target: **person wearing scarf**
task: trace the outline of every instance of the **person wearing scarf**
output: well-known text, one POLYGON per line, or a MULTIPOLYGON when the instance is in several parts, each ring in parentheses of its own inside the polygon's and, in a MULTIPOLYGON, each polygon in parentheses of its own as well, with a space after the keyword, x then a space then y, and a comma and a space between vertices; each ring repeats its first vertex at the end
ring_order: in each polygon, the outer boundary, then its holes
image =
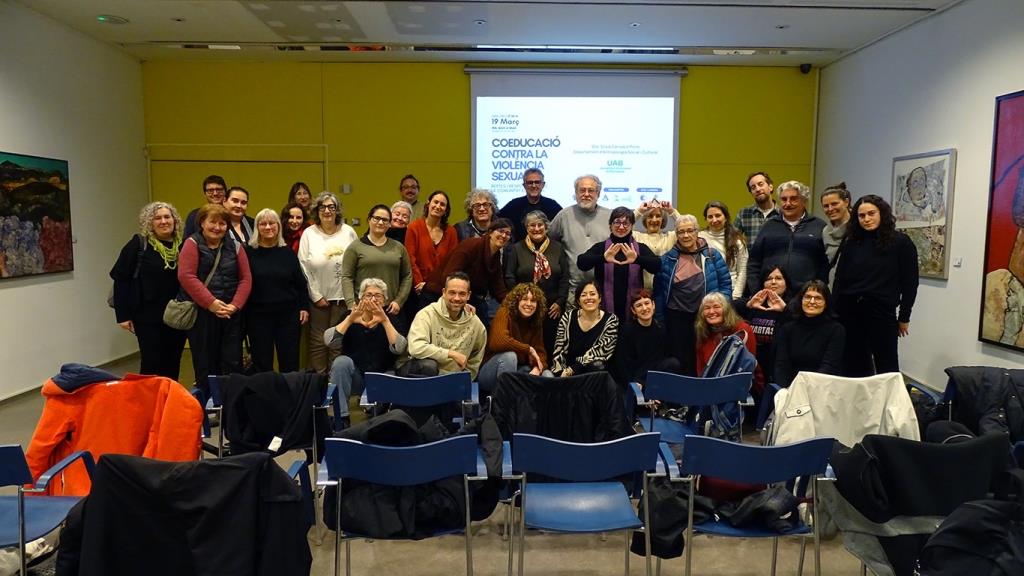
POLYGON ((647 246, 639 243, 633 238, 632 231, 635 220, 634 211, 621 205, 612 211, 609 218, 610 236, 606 241, 596 243, 589 249, 577 257, 577 267, 583 271, 594 270, 595 280, 602 293, 602 306, 605 311, 627 319, 632 317, 632 311, 629 305, 631 298, 643 288, 643 271, 654 273, 659 271, 661 264, 659 257, 647 246))
POLYGON ((521 283, 534 283, 543 291, 547 305, 545 312, 544 333, 544 344, 549 358, 553 355, 554 345, 558 321, 566 307, 569 289, 569 258, 562 244, 548 236, 549 218, 542 210, 535 210, 526 214, 523 220, 526 236, 508 251, 505 266, 505 286, 515 286, 521 283))

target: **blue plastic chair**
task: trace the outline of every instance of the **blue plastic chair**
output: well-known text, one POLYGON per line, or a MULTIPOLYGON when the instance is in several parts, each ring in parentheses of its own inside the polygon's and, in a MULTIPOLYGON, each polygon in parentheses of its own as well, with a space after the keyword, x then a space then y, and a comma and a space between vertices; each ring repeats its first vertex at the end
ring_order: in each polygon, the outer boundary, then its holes
POLYGON ((680 471, 689 487, 688 525, 685 538, 685 575, 690 576, 694 533, 702 533, 728 537, 762 538, 770 536, 773 540, 771 575, 776 573, 778 538, 782 536, 795 536, 813 533, 815 558, 815 575, 820 576, 820 545, 818 509, 816 500, 817 490, 812 490, 811 508, 813 515, 813 529, 800 521, 791 531, 784 534, 761 528, 736 528, 726 520, 710 520, 693 526, 693 510, 696 478, 703 475, 739 482, 758 484, 773 484, 782 482, 800 498, 808 483, 799 479, 808 478, 813 482, 826 471, 834 442, 833 438, 816 438, 789 445, 766 447, 742 444, 700 436, 687 436, 680 471))
POLYGON ((349 439, 331 438, 326 439, 325 458, 328 478, 337 483, 335 514, 335 575, 340 574, 340 559, 341 541, 345 540, 345 574, 351 574, 351 556, 350 539, 363 537, 357 534, 343 534, 341 524, 343 480, 349 479, 389 486, 415 486, 458 475, 463 476, 463 488, 466 505, 465 524, 462 528, 440 532, 432 536, 461 532, 465 533, 467 576, 473 575, 469 481, 486 479, 486 468, 477 448, 477 437, 473 435, 461 435, 418 446, 394 447, 368 444, 349 439))
POLYGON ((41 476, 31 489, 23 486, 32 483, 32 476, 23 451, 19 445, 0 445, 0 486, 17 486, 17 496, 0 496, 0 549, 17 545, 20 558, 20 574, 27 574, 25 543, 42 537, 57 528, 80 498, 68 496, 39 496, 26 499, 25 493, 45 493, 54 477, 75 461, 82 460, 90 477, 94 468, 94 460, 88 451, 77 451, 58 462, 41 476))
MULTIPOLYGON (((741 404, 747 400, 753 376, 751 373, 740 373, 722 377, 710 378, 692 377, 657 371, 650 371, 647 376, 647 380, 642 392, 634 384, 634 391, 637 395, 637 403, 651 406, 654 400, 692 407, 702 407, 736 402, 738 412, 742 415, 741 404)), ((645 430, 661 433, 662 441, 673 444, 681 444, 687 435, 701 435, 704 431, 691 423, 656 417, 652 408, 649 422, 643 423, 645 430)))
POLYGON ((394 404, 407 407, 426 407, 460 403, 463 419, 467 417, 468 410, 479 403, 478 383, 473 382, 469 372, 463 371, 422 378, 404 377, 385 373, 367 372, 364 377, 365 388, 359 405, 371 408, 375 415, 382 404, 394 404))
MULTIPOLYGON (((562 441, 535 435, 515 433, 512 444, 512 470, 520 482, 520 511, 518 573, 522 576, 524 567, 525 528, 567 533, 587 533, 625 530, 627 543, 625 562, 627 575, 629 568, 629 535, 631 531, 643 530, 645 536, 647 575, 651 575, 650 533, 644 528, 650 524, 647 485, 648 477, 657 474, 659 455, 659 433, 644 433, 601 443, 585 444, 562 441), (640 519, 634 509, 627 488, 616 478, 637 473, 643 478, 640 496, 644 503, 644 518, 640 519), (527 482, 527 474, 538 474, 564 481, 555 483, 527 482)), ((510 556, 514 540, 510 537, 510 556)))

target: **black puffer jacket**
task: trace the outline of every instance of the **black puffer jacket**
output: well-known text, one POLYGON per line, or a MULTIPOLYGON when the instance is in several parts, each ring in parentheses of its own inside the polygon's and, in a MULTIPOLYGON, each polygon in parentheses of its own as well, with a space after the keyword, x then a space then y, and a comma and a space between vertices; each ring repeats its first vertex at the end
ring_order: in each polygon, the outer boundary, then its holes
POLYGON ((945 371, 949 378, 949 385, 955 386, 956 393, 953 402, 953 419, 965 425, 978 435, 993 433, 1008 434, 1011 442, 1024 441, 1024 369, 1010 369, 994 367, 972 366, 949 367, 945 371))

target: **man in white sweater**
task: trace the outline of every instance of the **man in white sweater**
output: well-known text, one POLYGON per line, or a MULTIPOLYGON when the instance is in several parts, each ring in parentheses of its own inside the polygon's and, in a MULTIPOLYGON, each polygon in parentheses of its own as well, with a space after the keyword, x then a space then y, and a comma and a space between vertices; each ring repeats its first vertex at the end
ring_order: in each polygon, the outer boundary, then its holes
POLYGON ((562 243, 571 265, 569 269, 570 274, 569 293, 571 300, 576 287, 585 281, 593 278, 593 271, 583 272, 575 265, 577 257, 598 242, 606 240, 609 236, 609 224, 610 210, 597 204, 602 188, 601 180, 596 175, 585 175, 577 178, 574 183, 576 204, 562 209, 551 222, 548 236, 562 243))
POLYGON ((455 272, 447 277, 441 299, 425 307, 416 314, 408 334, 408 356, 398 361, 397 374, 401 376, 430 376, 467 370, 475 380, 482 361, 487 339, 486 330, 478 317, 465 309, 470 296, 470 279, 464 272, 455 272))

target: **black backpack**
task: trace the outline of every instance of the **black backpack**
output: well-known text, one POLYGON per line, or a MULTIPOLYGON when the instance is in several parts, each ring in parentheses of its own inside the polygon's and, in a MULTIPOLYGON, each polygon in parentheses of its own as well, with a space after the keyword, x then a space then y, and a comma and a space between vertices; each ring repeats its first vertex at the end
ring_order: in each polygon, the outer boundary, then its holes
POLYGON ((962 504, 947 517, 927 541, 919 556, 915 576, 1007 576, 1024 574, 1024 505, 1016 501, 978 500, 962 504))

